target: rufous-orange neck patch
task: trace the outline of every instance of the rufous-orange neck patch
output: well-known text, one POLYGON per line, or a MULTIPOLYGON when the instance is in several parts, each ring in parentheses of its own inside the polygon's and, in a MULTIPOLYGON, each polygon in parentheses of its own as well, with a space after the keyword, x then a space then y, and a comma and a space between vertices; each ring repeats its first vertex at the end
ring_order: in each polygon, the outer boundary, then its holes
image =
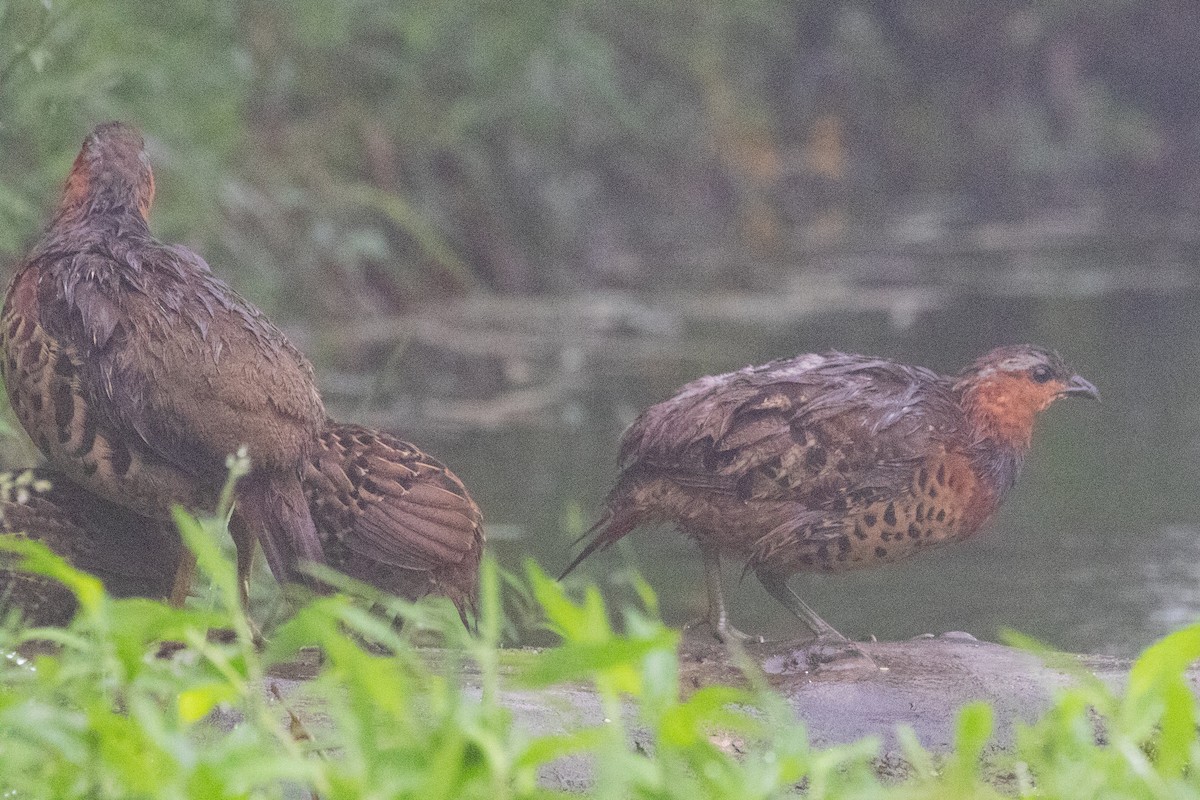
POLYGON ((1041 384, 1033 383, 1023 375, 999 373, 977 379, 963 388, 963 403, 969 417, 982 438, 992 438, 1026 450, 1030 446, 1034 425, 1038 415, 1057 398, 1057 387, 1054 383, 1041 384))

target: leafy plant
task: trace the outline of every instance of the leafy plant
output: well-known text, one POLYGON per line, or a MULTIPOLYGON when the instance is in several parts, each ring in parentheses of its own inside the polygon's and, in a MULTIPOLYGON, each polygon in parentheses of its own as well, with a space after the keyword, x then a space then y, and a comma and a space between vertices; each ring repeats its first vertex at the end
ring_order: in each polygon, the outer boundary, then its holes
POLYGON ((746 677, 743 686, 682 687, 676 632, 662 625, 651 589, 639 584, 640 606, 622 610, 619 632, 594 586, 576 600, 532 563, 521 582, 560 645, 537 652, 504 649, 503 585, 516 580, 485 560, 478 635, 464 631, 451 604, 440 599, 410 604, 343 581, 344 594, 312 598, 276 630, 266 650, 258 651, 239 604, 234 568, 219 547, 223 524, 179 514, 176 522, 214 588, 200 608, 173 609, 151 601, 111 599, 96 579, 72 569, 36 542, 4 543, 28 568, 59 580, 79 597, 80 613, 66 630, 25 629, 10 619, 0 634, 0 795, 14 798, 259 798, 313 796, 324 798, 522 798, 563 796, 544 785, 548 775, 571 776, 579 790, 600 798, 766 798, 799 795, 809 798, 993 798, 1015 791, 1025 797, 1187 798, 1200 795, 1194 700, 1183 670, 1200 655, 1200 625, 1185 629, 1150 647, 1134 667, 1124 694, 1082 674, 1044 718, 1022 729, 1012 757, 984 756, 992 730, 992 710, 980 702, 962 709, 952 753, 931 755, 907 732, 900 732, 912 777, 888 783, 875 773, 878 742, 870 739, 845 747, 813 749, 792 710, 743 654, 733 652, 746 677), (282 666, 310 656, 313 645, 324 655, 312 681, 287 681, 275 675, 282 666), (551 714, 537 731, 519 723, 510 707, 532 693, 551 714), (164 657, 162 642, 181 642, 186 648, 164 657), (414 644, 432 636, 443 645, 435 649, 414 644), (233 631, 227 638, 207 635, 214 628, 233 631))

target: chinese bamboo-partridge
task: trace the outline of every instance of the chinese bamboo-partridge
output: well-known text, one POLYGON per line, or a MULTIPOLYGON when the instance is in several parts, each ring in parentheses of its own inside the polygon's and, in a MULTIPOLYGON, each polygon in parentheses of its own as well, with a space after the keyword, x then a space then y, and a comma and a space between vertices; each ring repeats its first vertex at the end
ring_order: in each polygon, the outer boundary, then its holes
MULTIPOLYGON (((3 376, 16 416, 52 466, 83 487, 117 505, 163 521, 175 502, 192 509, 211 509, 225 477, 227 456, 245 446, 253 469, 238 482, 232 527, 244 586, 256 536, 278 581, 301 580, 300 562, 321 560, 320 542, 300 486, 300 474, 326 421, 310 364, 260 311, 213 275, 203 258, 182 246, 165 244, 152 237, 148 224, 155 183, 140 133, 122 123, 107 123, 88 134, 71 171, 62 199, 45 233, 17 270, 7 291, 0 324, 3 376)), ((180 584, 190 581, 187 558, 181 562, 180 584)))
POLYGON ((1007 346, 991 351, 952 377, 878 358, 839 353, 809 354, 693 381, 673 397, 645 410, 625 434, 620 451, 622 472, 591 540, 563 575, 596 550, 606 548, 642 524, 670 522, 697 541, 704 557, 709 606, 707 620, 717 638, 744 637, 728 623, 721 585, 720 554, 743 559, 768 592, 804 622, 816 637, 845 641, 786 585, 789 575, 803 571, 836 572, 879 565, 969 537, 991 517, 1017 479, 1038 414, 1062 396, 1099 397, 1095 386, 1072 372, 1057 354, 1034 346, 1007 346))
MULTIPOLYGON (((355 425, 330 423, 304 467, 302 486, 330 567, 391 594, 414 600, 431 593, 451 598, 466 625, 475 610, 478 574, 484 541, 481 513, 459 478, 436 459, 390 434, 355 425)), ((0 474, 0 534, 22 534, 42 541, 77 568, 100 577, 113 595, 164 598, 171 590, 181 544, 174 525, 137 514, 95 496, 57 471, 42 468, 0 474)), ((0 570, 0 608, 19 607, 34 624, 60 624, 70 618, 76 608, 72 594, 54 582, 13 570, 0 570)))

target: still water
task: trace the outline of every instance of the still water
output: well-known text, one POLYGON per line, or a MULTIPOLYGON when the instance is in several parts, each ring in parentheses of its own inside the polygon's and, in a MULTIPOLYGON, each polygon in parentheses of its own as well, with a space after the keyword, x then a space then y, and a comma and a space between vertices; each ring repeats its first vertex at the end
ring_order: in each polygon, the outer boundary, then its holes
MULTIPOLYGON (((1079 372, 1102 389, 1103 403, 1061 402, 1044 415, 1018 485, 995 520, 973 540, 880 568, 833 576, 797 574, 791 584, 827 621, 852 638, 897 639, 958 629, 992 641, 1007 627, 1067 650, 1131 656, 1158 637, 1200 615, 1200 293, 1178 269, 1146 274, 1132 282, 1075 270, 1062 280, 985 278, 947 290, 939 277, 933 302, 888 304, 844 302, 790 316, 754 313, 701 315, 572 351, 569 318, 555 346, 512 367, 534 386, 570 372, 567 388, 524 415, 449 425, 436 412, 451 392, 482 394, 479 363, 409 349, 380 369, 393 371, 386 390, 366 405, 342 398, 340 414, 393 428, 448 462, 465 480, 485 513, 492 551, 512 570, 531 557, 556 574, 570 559, 573 539, 596 518, 616 475, 615 455, 622 431, 640 409, 667 396, 689 379, 791 354, 832 348, 890 357, 950 373, 996 344, 1032 342, 1058 349, 1079 372)), ((599 582, 612 606, 634 601, 629 572, 636 569, 657 590, 663 616, 677 625, 700 616, 706 607, 700 560, 693 543, 669 528, 639 530, 610 550, 586 560, 575 575, 599 582)), ((803 628, 750 578, 740 580, 740 563, 727 565, 732 620, 744 630, 778 638, 799 635, 803 628)), ((656 297, 643 306, 665 312, 696 299, 656 297)), ((859 299, 874 293, 902 297, 900 287, 863 286, 859 299)))

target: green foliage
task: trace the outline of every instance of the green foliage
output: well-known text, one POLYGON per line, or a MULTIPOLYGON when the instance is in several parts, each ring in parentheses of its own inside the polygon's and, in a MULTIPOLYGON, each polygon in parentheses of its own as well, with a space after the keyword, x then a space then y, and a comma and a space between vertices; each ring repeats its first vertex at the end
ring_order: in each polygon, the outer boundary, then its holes
POLYGON ((4 544, 32 569, 53 576, 78 594, 80 615, 66 630, 0 628, 0 790, 0 796, 19 798, 257 798, 315 796, 326 798, 512 798, 557 796, 539 782, 565 760, 586 760, 592 796, 604 798, 768 798, 801 794, 809 798, 997 798, 1015 789, 1023 797, 1183 798, 1200 796, 1200 750, 1195 727, 1195 700, 1182 673, 1200 654, 1200 625, 1185 629, 1150 647, 1135 665, 1122 695, 1083 674, 1044 718, 1020 731, 1015 755, 988 755, 993 710, 979 702, 962 709, 951 754, 936 757, 919 746, 910 730, 899 732, 911 777, 889 783, 876 774, 877 741, 830 749, 813 749, 791 710, 743 656, 745 685, 681 688, 677 633, 660 623, 650 589, 639 586, 644 603, 621 612, 623 633, 616 631, 594 586, 576 601, 532 563, 523 582, 561 645, 533 654, 503 651, 502 586, 505 579, 491 559, 484 563, 479 635, 464 632, 451 605, 441 600, 414 604, 382 598, 382 613, 343 594, 312 599, 276 631, 266 650, 258 651, 238 606, 235 571, 216 545, 221 524, 178 515, 179 528, 215 587, 211 608, 172 609, 150 601, 110 599, 95 579, 73 570, 35 541, 4 544), (507 705, 523 692, 551 690, 580 703, 544 732, 519 727, 507 705), (293 684, 271 677, 271 667, 293 662, 314 644, 325 654, 315 680, 293 684), (437 650, 414 647, 413 639, 434 633, 445 646, 437 650), (187 645, 171 657, 156 655, 164 640, 187 645), (205 634, 216 627, 233 630, 231 641, 215 641, 205 634), (473 675, 479 690, 464 688, 465 675, 473 675), (406 621, 399 632, 389 621, 392 614, 406 621))
POLYGON ((1200 624, 1173 633, 1147 649, 1133 666, 1124 693, 1119 695, 1098 679, 1086 674, 1077 675, 1078 686, 1062 693, 1051 711, 1043 719, 1021 731, 1018 738, 1019 764, 1037 788, 1036 796, 1168 798, 1200 798, 1200 741, 1197 737, 1195 697, 1183 671, 1200 658, 1200 624))
POLYGON ((197 1, 145 4, 124 0, 96 3, 79 0, 0 0, 0 263, 16 259, 39 230, 59 192, 84 135, 94 124, 117 117, 141 126, 150 137, 151 156, 159 172, 160 199, 155 228, 167 239, 215 240, 218 230, 219 179, 241 135, 247 80, 237 36, 238 17, 235 5, 197 1))
POLYGON ((705 274, 695 265, 717 253, 770 253, 811 222, 852 210, 879 213, 909 194, 961 194, 1006 215, 1123 179, 1155 187, 1150 198, 1171 204, 1171 188, 1190 195, 1194 165, 1169 163, 1167 192, 1151 178, 1172 152, 1189 152, 1191 130, 1171 119, 1189 89, 1169 83, 1196 61, 1167 35, 1187 25, 1159 8, 1114 0, 1088 10, 1092 26, 1078 27, 1079 1, 1017 6, 920 0, 895 8, 870 4, 752 0, 722 3, 435 0, 257 3, 242 1, 0 0, 0 262, 16 259, 44 221, 84 134, 95 123, 118 116, 145 129, 162 190, 153 225, 162 238, 190 243, 261 303, 344 317, 410 308, 428 296, 488 288, 506 292, 565 291, 608 282, 654 285, 674 261, 676 281, 740 277, 705 274), (1146 62, 1142 38, 1164 42, 1163 68, 1146 62))

